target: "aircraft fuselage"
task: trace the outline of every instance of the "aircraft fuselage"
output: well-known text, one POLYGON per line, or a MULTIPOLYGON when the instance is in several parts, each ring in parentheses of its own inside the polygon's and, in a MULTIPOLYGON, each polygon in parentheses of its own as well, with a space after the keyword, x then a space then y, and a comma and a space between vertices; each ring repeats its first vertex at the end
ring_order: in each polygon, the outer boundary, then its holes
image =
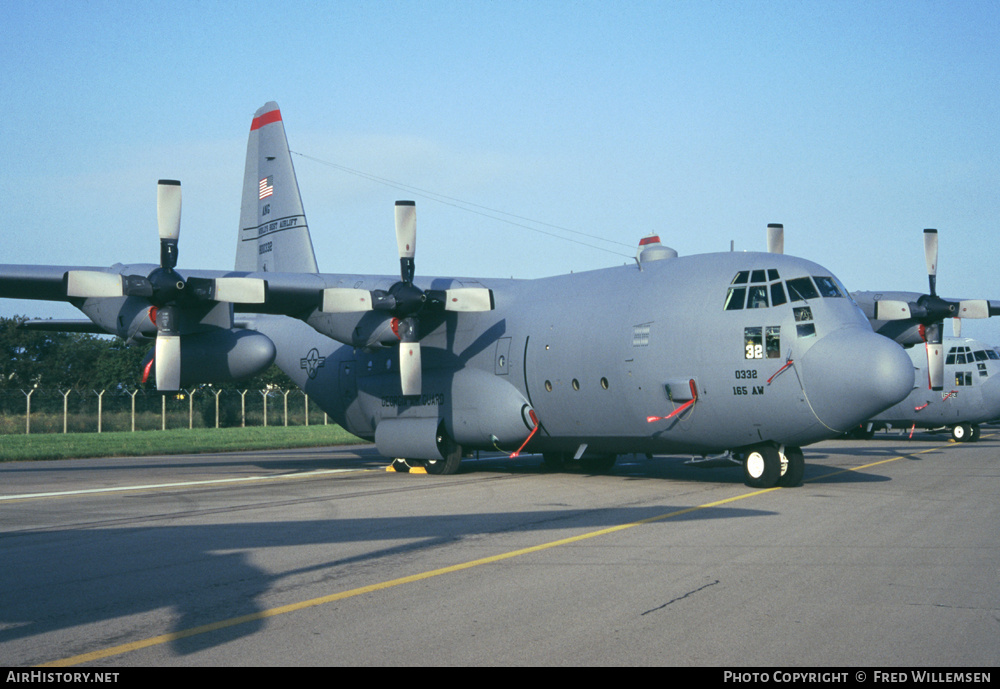
MULTIPOLYGON (((444 314, 421 320, 424 376, 421 396, 400 395, 397 347, 381 346, 389 317, 376 314, 313 314, 293 329, 285 318, 258 317, 252 325, 275 341, 279 365, 333 418, 360 437, 376 438, 379 424, 404 422, 408 436, 434 434, 440 420, 448 436, 465 449, 516 449, 539 422, 527 449, 538 452, 586 453, 714 453, 763 443, 799 446, 834 436, 905 396, 912 386, 912 367, 899 345, 874 334, 861 312, 828 270, 802 259, 776 254, 723 253, 669 259, 535 280, 426 280, 426 288, 484 286, 494 290, 495 310, 481 313, 444 314), (344 346, 320 334, 325 333, 372 346, 344 346), (666 417, 688 402, 674 417, 648 421, 647 417, 666 417)), ((363 289, 385 289, 394 278, 374 276, 320 276, 363 289)))

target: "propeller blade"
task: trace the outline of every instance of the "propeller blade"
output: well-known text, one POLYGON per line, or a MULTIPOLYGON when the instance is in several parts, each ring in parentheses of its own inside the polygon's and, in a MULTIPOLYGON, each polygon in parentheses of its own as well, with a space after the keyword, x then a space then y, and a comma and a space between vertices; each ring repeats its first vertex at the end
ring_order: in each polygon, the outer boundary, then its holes
POLYGON ((875 307, 874 316, 876 320, 905 320, 911 318, 911 310, 908 302, 893 300, 881 300, 875 302, 875 307))
POLYGON ((932 390, 938 391, 943 390, 944 372, 944 366, 943 345, 939 343, 936 344, 928 343, 926 345, 928 364, 928 369, 929 385, 932 390))
POLYGON ((954 337, 958 338, 961 337, 961 319, 959 318, 952 319, 953 327, 953 331, 954 337))
POLYGON ((371 311, 373 307, 373 300, 371 292, 367 290, 348 288, 328 288, 323 290, 321 311, 325 313, 346 313, 371 311))
POLYGON ((180 366, 181 344, 180 335, 167 335, 160 333, 156 337, 155 352, 155 368, 157 389, 161 391, 171 391, 180 389, 180 366))
POLYGON ((214 279, 214 287, 212 299, 216 301, 247 304, 260 304, 265 302, 266 290, 266 283, 263 279, 239 277, 223 277, 214 279))
POLYGON ((784 254, 784 247, 783 224, 772 223, 767 225, 767 250, 769 253, 784 254))
POLYGON ((174 306, 165 306, 158 309, 155 314, 157 329, 154 358, 157 390, 180 390, 180 364, 181 346, 178 316, 174 306))
POLYGON ((173 269, 177 264, 179 229, 180 231, 181 201, 181 191, 180 182, 175 180, 159 180, 157 190, 157 216, 161 250, 160 266, 165 269, 173 269))
POLYGON ((67 296, 87 298, 100 297, 120 297, 125 295, 123 286, 122 275, 115 273, 109 273, 101 271, 68 271, 66 275, 67 287, 67 296))
POLYGON ((408 284, 412 283, 415 270, 414 265, 416 229, 415 201, 396 201, 395 208, 395 227, 398 250, 401 266, 401 274, 402 282, 408 284))
POLYGON ((979 319, 990 317, 989 306, 989 302, 986 300, 964 300, 959 302, 958 317, 963 318, 970 318, 979 319))
POLYGON ((180 182, 176 180, 159 180, 157 190, 157 213, 159 236, 161 240, 166 239, 177 241, 179 236, 181 209, 181 191, 180 182))
POLYGON ((924 236, 925 259, 929 281, 931 296, 936 296, 936 280, 938 256, 938 233, 936 229, 924 229, 924 236))
POLYGON ((492 290, 485 288, 457 288, 444 291, 442 303, 445 311, 464 312, 483 312, 493 310, 495 305, 492 290))
POLYGON ((419 342, 401 342, 399 348, 400 372, 402 392, 403 396, 420 396, 422 387, 422 377, 421 354, 419 342))

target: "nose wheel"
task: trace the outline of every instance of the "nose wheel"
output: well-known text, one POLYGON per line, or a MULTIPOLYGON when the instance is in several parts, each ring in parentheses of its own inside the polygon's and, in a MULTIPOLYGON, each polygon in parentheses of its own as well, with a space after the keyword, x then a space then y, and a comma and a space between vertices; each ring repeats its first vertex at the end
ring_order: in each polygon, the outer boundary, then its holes
POLYGON ((957 442, 973 442, 978 440, 981 434, 981 430, 978 424, 960 423, 952 428, 951 434, 953 439, 957 442))
POLYGON ((743 464, 744 468, 744 479, 747 486, 755 488, 792 487, 800 485, 804 474, 804 458, 801 449, 797 447, 785 447, 781 449, 770 444, 761 444, 751 448, 746 452, 743 464))

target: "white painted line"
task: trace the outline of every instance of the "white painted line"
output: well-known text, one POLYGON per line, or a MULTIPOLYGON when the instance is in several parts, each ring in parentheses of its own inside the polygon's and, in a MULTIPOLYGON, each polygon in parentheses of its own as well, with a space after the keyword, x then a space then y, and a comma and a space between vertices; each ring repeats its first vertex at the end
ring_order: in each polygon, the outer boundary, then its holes
POLYGON ((255 481, 307 478, 321 475, 352 472, 360 469, 333 469, 280 475, 233 478, 170 483, 88 489, 45 493, 0 495, 0 501, 10 500, 57 497, 101 493, 132 491, 205 485, 255 481))

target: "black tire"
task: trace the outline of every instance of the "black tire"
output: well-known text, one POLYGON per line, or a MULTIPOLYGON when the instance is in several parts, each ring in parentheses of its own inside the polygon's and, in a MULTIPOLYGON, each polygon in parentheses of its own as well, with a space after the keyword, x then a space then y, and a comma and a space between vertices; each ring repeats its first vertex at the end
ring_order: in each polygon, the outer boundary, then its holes
POLYGON ((745 482, 747 486, 755 488, 770 488, 776 485, 781 473, 781 462, 777 448, 768 444, 762 444, 749 449, 743 461, 745 482))
POLYGON ((968 442, 972 438, 973 432, 972 426, 967 423, 961 423, 954 426, 951 431, 952 438, 957 442, 968 442))
POLYGON ((981 435, 981 429, 979 424, 971 424, 972 432, 970 438, 970 442, 974 442, 978 441, 981 435))
POLYGON ((450 475, 458 472, 462 458, 462 450, 461 446, 451 440, 445 433, 442 425, 439 429, 437 440, 438 448, 444 459, 425 460, 424 467, 428 474, 439 475, 450 475))
POLYGON ((786 447, 784 453, 786 461, 782 463, 783 472, 777 481, 777 485, 783 487, 796 487, 802 484, 804 473, 804 457, 801 448, 797 447, 786 447))

